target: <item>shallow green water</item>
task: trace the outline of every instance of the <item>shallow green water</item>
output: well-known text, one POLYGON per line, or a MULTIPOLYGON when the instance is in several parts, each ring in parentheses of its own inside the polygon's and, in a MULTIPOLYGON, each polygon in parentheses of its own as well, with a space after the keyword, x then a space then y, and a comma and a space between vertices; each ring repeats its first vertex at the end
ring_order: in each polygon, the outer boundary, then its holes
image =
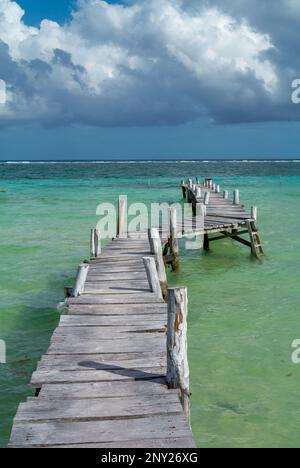
POLYGON ((31 391, 27 384, 39 358, 47 349, 50 337, 59 317, 56 306, 63 296, 63 286, 72 283, 77 264, 89 255, 89 229, 97 223, 96 206, 102 201, 115 201, 119 193, 128 194, 131 201, 180 201, 178 182, 183 176, 216 175, 221 184, 230 189, 240 185, 243 203, 259 206, 259 223, 267 256, 262 264, 252 260, 247 249, 230 241, 223 241, 212 244, 212 252, 204 255, 198 251, 186 252, 181 261, 181 272, 176 275, 170 274, 170 283, 187 285, 189 289, 189 353, 193 397, 192 416, 194 433, 199 447, 300 447, 300 367, 291 363, 291 342, 300 336, 299 302, 300 228, 299 210, 300 192, 300 164, 296 163, 192 163, 45 165, 0 165, 0 188, 8 191, 0 194, 0 217, 1 225, 0 248, 0 336, 7 344, 7 365, 0 365, 0 446, 6 445, 16 407, 31 391))

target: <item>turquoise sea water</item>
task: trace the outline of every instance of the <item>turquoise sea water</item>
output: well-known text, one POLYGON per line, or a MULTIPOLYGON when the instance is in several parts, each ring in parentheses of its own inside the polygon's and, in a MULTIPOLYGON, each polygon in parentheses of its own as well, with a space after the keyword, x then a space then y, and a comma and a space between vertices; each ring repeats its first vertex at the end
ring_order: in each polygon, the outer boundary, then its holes
POLYGON ((0 189, 5 189, 7 193, 0 193, 0 338, 7 343, 7 364, 0 367, 0 446, 6 446, 17 405, 31 393, 28 383, 38 360, 48 347, 49 340, 59 318, 56 306, 63 296, 63 287, 72 283, 77 264, 89 255, 89 230, 97 223, 96 206, 103 201, 115 201, 119 194, 128 194, 131 201, 180 201, 179 181, 184 177, 213 175, 226 189, 240 188, 243 204, 259 206, 259 225, 267 255, 262 264, 252 260, 246 248, 229 240, 214 243, 209 254, 190 250, 182 256, 180 274, 169 273, 170 284, 188 285, 189 295, 189 357, 191 370, 193 431, 199 447, 300 447, 300 367, 291 363, 291 342, 300 338, 299 289, 300 244, 299 238, 300 163, 296 162, 181 162, 77 164, 0 164, 0 189))

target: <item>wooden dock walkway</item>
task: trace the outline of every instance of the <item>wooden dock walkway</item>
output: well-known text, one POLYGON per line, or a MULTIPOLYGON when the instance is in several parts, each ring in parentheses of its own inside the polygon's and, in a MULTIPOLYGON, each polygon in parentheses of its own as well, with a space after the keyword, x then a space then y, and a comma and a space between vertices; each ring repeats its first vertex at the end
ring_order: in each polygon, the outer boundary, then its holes
POLYGON ((203 249, 208 251, 212 241, 228 238, 250 247, 253 256, 259 258, 264 254, 257 226, 257 207, 252 207, 249 214, 241 203, 239 191, 234 191, 233 200, 229 200, 228 190, 221 193, 220 187, 208 178, 204 182, 182 181, 181 190, 192 208, 192 216, 178 221, 176 208, 171 208, 167 225, 144 232, 131 233, 128 238, 125 226, 126 208, 123 200, 119 199, 118 236, 101 251, 99 232, 93 228, 91 235, 91 261, 79 266, 75 287, 66 289, 67 309, 53 335, 48 352, 42 357, 30 383, 36 390, 36 397, 20 405, 14 421, 9 447, 23 447, 182 448, 194 448, 195 444, 189 424, 189 373, 187 357, 187 288, 168 289, 165 265, 170 264, 175 271, 179 268, 179 238, 203 235, 203 249), (249 240, 243 238, 244 233, 249 235, 249 240))
POLYGON ((149 289, 149 285, 142 257, 150 256, 148 234, 142 239, 116 239, 103 250, 100 257, 91 261, 82 296, 68 299, 68 314, 61 317, 60 323, 53 336, 48 352, 41 360, 30 384, 39 391, 38 397, 29 399, 20 405, 15 419, 10 442, 10 447, 96 447, 111 448, 144 447, 149 448, 196 447, 179 399, 178 390, 168 390, 166 383, 167 350, 166 345, 167 304, 149 289))
POLYGON ((221 189, 220 185, 213 183, 212 178, 206 178, 203 184, 197 179, 195 183, 191 179, 181 184, 183 195, 192 206, 194 218, 203 216, 203 223, 199 227, 195 226, 195 218, 187 222, 185 221, 177 237, 186 237, 192 234, 204 235, 204 250, 208 251, 210 248, 210 242, 230 238, 250 248, 253 256, 260 259, 264 252, 257 224, 257 207, 251 207, 251 212, 247 212, 244 205, 240 204, 240 190, 234 190, 232 200, 229 199, 229 192, 225 189, 221 194, 221 189), (242 236, 246 234, 249 235, 249 241, 242 236), (218 234, 217 236, 209 237, 212 234, 218 234))

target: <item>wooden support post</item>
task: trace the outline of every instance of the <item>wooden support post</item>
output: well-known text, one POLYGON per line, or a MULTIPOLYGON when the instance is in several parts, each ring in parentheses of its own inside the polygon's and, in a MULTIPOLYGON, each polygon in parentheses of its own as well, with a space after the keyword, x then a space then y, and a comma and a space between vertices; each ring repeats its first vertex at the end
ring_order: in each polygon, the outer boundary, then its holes
POLYGON ((163 256, 162 245, 158 229, 153 228, 151 231, 151 236, 153 248, 153 254, 155 255, 157 271, 158 276, 162 293, 164 299, 167 300, 168 294, 168 288, 167 277, 164 260, 163 256))
POLYGON ((89 264, 85 263, 81 264, 80 264, 78 268, 77 275, 73 292, 73 296, 76 297, 80 296, 83 293, 86 280, 89 268, 89 264))
POLYGON ((251 207, 251 219, 255 220, 256 221, 257 221, 258 215, 258 210, 256 206, 252 206, 254 207, 251 207))
POLYGON ((143 260, 149 284, 150 290, 158 297, 162 299, 163 298, 160 284, 157 271, 156 264, 156 263, 153 257, 144 257, 143 260))
POLYGON ((179 248, 178 235, 177 216, 177 212, 175 208, 170 209, 170 240, 169 238, 170 249, 172 256, 172 267, 173 271, 178 271, 179 267, 179 248))
POLYGON ((216 193, 220 194, 219 193, 221 192, 221 188, 219 184, 216 186, 216 193))
POLYGON ((207 210, 206 206, 202 203, 198 203, 198 211, 197 209, 198 215, 199 217, 204 218, 206 216, 207 210))
POLYGON ((192 210, 193 216, 196 216, 197 210, 197 203, 195 198, 192 203, 192 210))
POLYGON ((200 179, 198 176, 196 179, 196 184, 199 185, 200 183, 200 179))
POLYGON ((204 197, 204 205, 208 205, 209 203, 210 198, 210 194, 209 192, 205 192, 204 197))
POLYGON ((211 251, 210 250, 209 235, 208 234, 204 234, 204 238, 203 247, 204 251, 209 252, 207 251, 211 251))
POLYGON ((126 219, 127 215, 126 210, 127 212, 127 197, 121 197, 120 195, 118 203, 118 237, 122 238, 126 238, 127 237, 126 228, 127 221, 126 219))
POLYGON ((183 179, 181 183, 183 197, 185 200, 186 196, 186 189, 185 182, 183 179))
POLYGON ((196 190, 196 198, 199 199, 201 198, 202 194, 201 188, 199 186, 196 190))
POLYGON ((214 183, 212 187, 213 191, 216 192, 216 184, 214 183))
POLYGON ((240 203, 240 194, 239 190, 234 190, 234 195, 233 202, 235 205, 239 205, 240 203))
POLYGON ((167 338, 167 384, 169 389, 180 389, 183 408, 186 418, 190 423, 190 398, 189 369, 187 347, 187 325, 188 307, 187 288, 172 288, 169 289, 167 338))
POLYGON ((148 230, 148 238, 149 242, 150 250, 151 255, 154 255, 154 246, 152 234, 152 230, 150 227, 148 230))
POLYGON ((229 193, 226 189, 223 193, 223 197, 224 199, 228 199, 229 197, 229 193))
POLYGON ((188 186, 191 190, 193 183, 192 179, 189 179, 188 182, 188 186))
POLYGON ((92 229, 91 231, 90 248, 91 258, 97 258, 100 256, 101 252, 101 240, 100 231, 97 229, 92 229))
POLYGON ((64 286, 65 297, 66 299, 70 298, 74 296, 74 288, 70 286, 66 286, 65 288, 64 286))

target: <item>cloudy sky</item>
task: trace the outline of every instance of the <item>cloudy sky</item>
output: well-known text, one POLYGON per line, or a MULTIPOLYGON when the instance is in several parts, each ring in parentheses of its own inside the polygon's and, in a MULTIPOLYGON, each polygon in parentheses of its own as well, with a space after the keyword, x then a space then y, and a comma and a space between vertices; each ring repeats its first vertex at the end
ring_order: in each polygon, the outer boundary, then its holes
POLYGON ((0 159, 97 159, 124 158, 299 158, 300 107, 291 102, 291 82, 300 76, 300 55, 298 50, 300 19, 300 0, 131 0, 122 2, 93 0, 0 0, 0 159))

